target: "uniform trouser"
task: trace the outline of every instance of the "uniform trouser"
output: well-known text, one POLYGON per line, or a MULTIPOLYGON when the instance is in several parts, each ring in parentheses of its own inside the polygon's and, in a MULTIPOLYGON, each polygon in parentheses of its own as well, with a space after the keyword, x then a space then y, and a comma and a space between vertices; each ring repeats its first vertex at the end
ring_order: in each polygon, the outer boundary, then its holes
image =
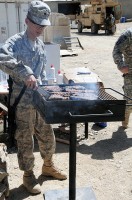
POLYGON ((46 124, 44 120, 32 105, 27 108, 19 106, 18 105, 16 112, 16 123, 17 127, 15 135, 15 139, 17 140, 18 152, 18 159, 19 167, 20 169, 25 171, 32 170, 34 166, 34 157, 33 153, 34 145, 33 135, 35 134, 36 138, 37 138, 40 152, 42 158, 44 159, 48 159, 50 160, 55 151, 55 139, 53 130, 51 125, 47 124, 46 124))
MULTIPOLYGON (((124 93, 126 96, 131 98, 132 99, 132 75, 126 75, 124 78, 124 86, 123 90, 124 88, 124 93)), ((127 126, 129 122, 130 113, 131 115, 132 112, 132 106, 126 106, 125 115, 125 120, 124 122, 127 126)), ((132 104, 132 100, 126 99, 128 98, 125 98, 127 103, 128 104, 132 104)))

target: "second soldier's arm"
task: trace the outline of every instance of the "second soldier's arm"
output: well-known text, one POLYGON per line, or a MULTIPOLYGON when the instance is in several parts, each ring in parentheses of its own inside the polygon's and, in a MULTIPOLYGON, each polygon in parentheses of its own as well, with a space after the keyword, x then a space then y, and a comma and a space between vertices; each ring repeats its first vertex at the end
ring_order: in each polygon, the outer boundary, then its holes
POLYGON ((128 73, 128 67, 124 60, 124 54, 129 44, 129 34, 130 33, 126 32, 120 36, 115 45, 113 51, 113 57, 115 64, 117 64, 118 69, 123 73, 125 74, 128 73))

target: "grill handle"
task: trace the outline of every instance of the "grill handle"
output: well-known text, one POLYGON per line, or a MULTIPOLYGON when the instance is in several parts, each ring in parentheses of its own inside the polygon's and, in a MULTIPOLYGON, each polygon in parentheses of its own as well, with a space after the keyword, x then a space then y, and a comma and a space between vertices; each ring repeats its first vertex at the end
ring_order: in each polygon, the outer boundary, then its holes
MULTIPOLYGON (((110 88, 106 88, 104 89, 109 89, 117 93, 130 100, 132 100, 132 98, 129 97, 119 92, 114 89, 110 88)), ((132 106, 132 104, 126 104, 126 106, 132 106)))
MULTIPOLYGON (((132 100, 132 98, 129 97, 123 94, 112 88, 102 88, 105 89, 109 89, 117 93, 126 98, 130 100, 132 100)), ((129 103, 128 105, 130 105, 129 103)))
POLYGON ((80 117, 78 118, 83 117, 88 117, 93 116, 91 117, 102 116, 112 116, 113 114, 109 109, 107 113, 97 114, 92 114, 78 115, 73 115, 70 111, 69 113, 70 117, 75 118, 80 117))

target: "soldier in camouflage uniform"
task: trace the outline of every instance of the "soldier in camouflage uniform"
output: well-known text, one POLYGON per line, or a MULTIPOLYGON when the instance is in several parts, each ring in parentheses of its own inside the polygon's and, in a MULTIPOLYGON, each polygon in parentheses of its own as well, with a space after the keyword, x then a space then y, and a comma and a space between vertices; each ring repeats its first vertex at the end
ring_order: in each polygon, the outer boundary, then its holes
MULTIPOLYGON (((114 47, 113 52, 113 56, 115 64, 117 64, 118 69, 123 73, 124 80, 124 84, 123 88, 124 90, 124 94, 129 97, 132 98, 132 28, 130 28, 125 31, 124 32, 118 39, 114 47)), ((132 113, 132 108, 131 106, 127 106, 126 108, 125 117, 125 121, 122 122, 122 126, 125 128, 129 127, 128 126, 128 124, 131 111, 132 113)), ((127 100, 127 103, 132 103, 132 100, 125 99, 127 100)))
POLYGON ((116 30, 115 17, 111 14, 107 16, 105 20, 105 32, 107 35, 112 34, 113 34, 117 31, 116 30))
POLYGON ((42 175, 47 176, 51 176, 58 179, 63 180, 67 178, 66 175, 59 170, 55 167, 52 158, 55 151, 55 139, 52 127, 51 125, 45 123, 44 119, 40 115, 34 107, 32 103, 32 96, 33 90, 37 89, 39 84, 45 84, 45 66, 46 62, 45 49, 44 43, 38 38, 42 33, 46 26, 50 25, 49 16, 51 11, 48 5, 41 1, 32 1, 29 6, 27 16, 25 20, 27 27, 26 31, 20 33, 13 36, 7 40, 0 50, 0 67, 4 72, 9 74, 13 80, 13 90, 11 98, 11 105, 19 94, 24 84, 28 87, 27 88, 17 107, 16 114, 16 121, 17 127, 15 137, 17 141, 18 151, 18 160, 20 169, 24 171, 23 179, 23 183, 26 188, 30 193, 37 194, 41 192, 40 185, 38 184, 33 172, 34 162, 33 147, 34 149, 33 135, 34 133, 38 141, 41 156, 44 160, 44 163, 42 167, 42 175))

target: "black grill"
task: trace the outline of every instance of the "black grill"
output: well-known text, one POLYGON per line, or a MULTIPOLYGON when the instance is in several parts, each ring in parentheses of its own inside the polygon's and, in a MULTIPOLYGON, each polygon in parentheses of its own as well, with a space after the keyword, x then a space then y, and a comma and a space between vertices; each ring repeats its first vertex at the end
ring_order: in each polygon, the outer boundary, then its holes
MULTIPOLYGON (((81 83, 72 85, 72 86, 78 86, 76 87, 82 86, 86 89, 85 93, 89 98, 90 96, 90 100, 79 98, 71 100, 70 95, 69 95, 68 99, 52 99, 52 101, 49 97, 53 94, 53 91, 50 91, 51 86, 40 86, 38 90, 34 92, 34 94, 33 101, 35 106, 47 123, 53 124, 62 123, 75 123, 86 122, 113 121, 120 121, 124 120, 125 113, 126 101, 124 100, 119 100, 114 97, 115 96, 110 95, 107 91, 111 90, 110 88, 104 89, 106 88, 93 87, 93 85, 91 84, 79 84, 81 83), (97 96, 97 98, 91 100, 90 94, 97 96), (88 94, 89 90, 91 92, 88 94)), ((61 93, 67 89, 71 85, 59 85, 60 91, 57 91, 58 94, 61 93)), ((76 94, 79 95, 80 90, 76 90, 76 94)))
MULTIPOLYGON (((80 91, 78 90, 74 96, 75 98, 77 94, 77 100, 69 98, 64 100, 60 99, 50 99, 51 95, 53 91, 49 91, 51 86, 40 86, 37 91, 34 91, 33 102, 35 106, 47 123, 53 124, 64 123, 70 123, 70 143, 69 152, 70 150, 69 157, 69 200, 76 200, 76 137, 76 123, 85 122, 86 125, 88 123, 86 122, 120 121, 124 120, 125 114, 126 100, 119 100, 107 93, 112 88, 100 88, 97 84, 79 84, 81 83, 72 85, 73 86, 82 86, 87 90, 85 92, 92 91, 86 95, 89 99, 82 99, 82 96, 79 100, 79 95, 80 91), (90 97, 91 92, 95 95, 91 96, 96 98, 93 98, 90 97)), ((58 85, 61 92, 66 90, 70 85, 58 85)), ((114 90, 114 91, 120 94, 120 93, 114 90)))

